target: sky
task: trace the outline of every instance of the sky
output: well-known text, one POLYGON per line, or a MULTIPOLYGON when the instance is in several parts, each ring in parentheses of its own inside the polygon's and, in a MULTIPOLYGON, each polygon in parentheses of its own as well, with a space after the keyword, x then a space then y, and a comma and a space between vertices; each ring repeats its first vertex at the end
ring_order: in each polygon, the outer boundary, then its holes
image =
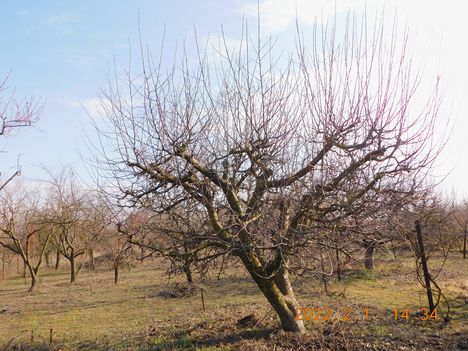
MULTIPOLYGON (((223 28, 225 35, 235 43, 240 37, 243 18, 251 25, 256 25, 257 13, 257 0, 218 1, 212 0, 157 1, 143 0, 126 1, 92 0, 68 1, 48 0, 0 1, 0 78, 10 74, 8 84, 19 99, 33 95, 45 104, 39 122, 32 128, 23 129, 0 141, 1 179, 15 171, 19 159, 24 179, 33 180, 44 176, 43 166, 54 169, 70 163, 84 179, 88 179, 80 154, 86 153, 85 134, 91 134, 89 114, 97 117, 98 92, 106 86, 108 67, 124 67, 128 65, 130 54, 138 49, 139 30, 143 41, 154 54, 159 52, 163 36, 167 52, 172 52, 177 42, 194 39, 194 27, 201 40, 218 36, 223 28)), ((465 176, 468 172, 467 152, 468 144, 468 43, 465 38, 468 28, 464 1, 380 0, 369 1, 353 0, 343 1, 313 0, 259 0, 259 8, 262 33, 279 38, 278 43, 288 49, 295 34, 296 18, 302 30, 310 30, 316 21, 320 23, 336 15, 340 21, 348 11, 372 14, 384 12, 386 17, 392 18, 395 12, 400 23, 407 25, 412 38, 411 49, 415 63, 424 63, 424 75, 441 75, 444 98, 443 106, 440 112, 444 118, 450 118, 450 129, 441 123, 437 132, 450 135, 447 145, 439 160, 435 173, 440 177, 447 175, 440 187, 447 193, 455 192, 458 198, 468 198, 468 183, 465 176)), ((430 91, 431 87, 422 85, 420 89, 430 91)))

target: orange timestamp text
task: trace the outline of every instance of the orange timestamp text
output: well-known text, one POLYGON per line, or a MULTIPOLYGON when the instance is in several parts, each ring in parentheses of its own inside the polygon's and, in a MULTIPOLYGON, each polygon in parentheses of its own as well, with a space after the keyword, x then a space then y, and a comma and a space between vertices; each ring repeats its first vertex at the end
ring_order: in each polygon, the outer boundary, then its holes
POLYGON ((435 309, 431 312, 429 309, 425 308, 421 308, 413 315, 411 314, 409 309, 407 308, 402 309, 394 308, 393 311, 393 319, 396 320, 412 320, 410 319, 425 321, 438 320, 438 314, 437 309, 435 309))

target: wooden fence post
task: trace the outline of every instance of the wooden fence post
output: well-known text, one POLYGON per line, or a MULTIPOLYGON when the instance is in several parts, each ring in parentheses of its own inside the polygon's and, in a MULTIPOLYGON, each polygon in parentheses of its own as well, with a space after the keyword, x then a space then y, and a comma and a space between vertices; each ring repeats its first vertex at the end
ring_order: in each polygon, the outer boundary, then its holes
POLYGON ((431 286, 431 280, 424 249, 423 239, 421 229, 420 221, 418 220, 415 222, 416 226, 416 230, 418 245, 419 246, 418 250, 418 254, 421 261, 424 277, 425 284, 427 295, 430 312, 431 314, 435 309, 434 305, 431 286))
POLYGON ((463 250, 463 258, 466 259, 466 254, 467 238, 467 230, 465 225, 464 235, 463 250))

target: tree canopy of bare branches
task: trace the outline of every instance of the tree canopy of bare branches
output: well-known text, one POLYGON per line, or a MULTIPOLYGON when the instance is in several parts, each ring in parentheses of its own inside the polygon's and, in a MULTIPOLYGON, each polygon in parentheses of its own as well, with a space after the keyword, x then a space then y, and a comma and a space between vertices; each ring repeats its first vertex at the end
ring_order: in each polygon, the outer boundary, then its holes
POLYGON ((421 76, 414 72, 407 51, 407 33, 394 26, 389 31, 377 20, 375 26, 351 16, 341 36, 333 25, 317 28, 311 37, 303 37, 298 30, 295 53, 278 55, 273 40, 263 40, 260 33, 252 40, 245 27, 239 47, 232 49, 222 36, 220 48, 212 51, 197 42, 195 59, 184 50, 169 66, 162 59, 154 61, 150 52, 141 51, 141 71, 121 79, 116 75, 102 95, 102 108, 107 124, 97 127, 101 142, 95 145, 95 159, 104 176, 115 183, 121 205, 149 208, 156 213, 164 213, 186 203, 209 223, 209 230, 188 254, 210 249, 236 257, 240 260, 278 315, 286 331, 304 332, 302 320, 297 320, 298 306, 290 281, 291 261, 305 254, 305 248, 322 232, 359 213, 376 210, 370 205, 377 194, 398 192, 402 183, 418 186, 440 150, 432 138, 440 100, 436 78, 433 91, 422 106, 412 106, 421 76))

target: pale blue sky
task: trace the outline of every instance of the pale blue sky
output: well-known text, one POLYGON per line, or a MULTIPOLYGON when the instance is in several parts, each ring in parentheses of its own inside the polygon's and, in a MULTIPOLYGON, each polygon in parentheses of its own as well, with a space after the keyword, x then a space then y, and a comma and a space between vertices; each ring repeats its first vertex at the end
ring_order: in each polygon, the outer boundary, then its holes
MULTIPOLYGON (((189 41, 196 26, 199 39, 219 35, 221 23, 228 37, 234 40, 239 37, 243 16, 255 26, 256 0, 217 1, 213 0, 157 1, 144 0, 126 1, 92 0, 68 1, 23 0, 19 1, 1 1, 0 9, 0 78, 11 72, 10 85, 16 87, 18 98, 33 94, 46 102, 40 121, 34 129, 23 130, 15 136, 0 142, 6 153, 0 154, 2 177, 13 171, 19 153, 24 177, 31 179, 42 176, 39 163, 54 168, 70 162, 82 175, 84 171, 77 149, 85 151, 83 144, 83 131, 89 124, 89 119, 81 104, 92 112, 99 89, 106 86, 106 70, 115 58, 117 65, 124 66, 128 63, 129 41, 136 50, 138 38, 138 13, 140 13, 143 40, 157 53, 165 26, 167 48, 170 53, 175 42, 183 40, 186 34, 189 41)), ((468 134, 468 109, 466 89, 468 80, 468 46, 465 39, 468 28, 462 1, 371 1, 351 0, 347 1, 309 0, 260 0, 262 31, 280 37, 280 44, 293 42, 295 16, 306 30, 317 17, 343 13, 349 9, 361 11, 366 7, 368 12, 380 10, 385 2, 387 13, 397 9, 399 18, 405 21, 422 46, 431 43, 427 74, 433 74, 439 69, 446 87, 444 114, 452 113, 455 127, 446 152, 442 155, 439 173, 452 172, 444 185, 446 189, 456 188, 460 196, 468 194, 466 153, 468 134)), ((415 48, 415 61, 427 59, 429 51, 415 48)))

